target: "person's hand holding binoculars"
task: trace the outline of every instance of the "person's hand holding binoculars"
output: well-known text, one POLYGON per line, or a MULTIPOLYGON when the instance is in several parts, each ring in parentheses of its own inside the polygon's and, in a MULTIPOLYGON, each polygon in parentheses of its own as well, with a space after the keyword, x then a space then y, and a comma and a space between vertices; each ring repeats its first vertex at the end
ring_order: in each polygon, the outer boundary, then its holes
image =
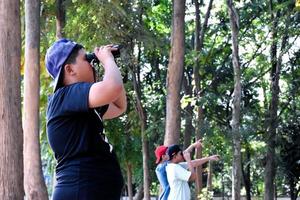
POLYGON ((110 57, 113 56, 113 58, 117 58, 120 57, 120 49, 123 47, 120 45, 115 45, 112 44, 103 46, 97 47, 96 46, 93 53, 87 53, 86 56, 86 60, 93 65, 95 64, 99 64, 100 62, 104 64, 105 60, 110 57))

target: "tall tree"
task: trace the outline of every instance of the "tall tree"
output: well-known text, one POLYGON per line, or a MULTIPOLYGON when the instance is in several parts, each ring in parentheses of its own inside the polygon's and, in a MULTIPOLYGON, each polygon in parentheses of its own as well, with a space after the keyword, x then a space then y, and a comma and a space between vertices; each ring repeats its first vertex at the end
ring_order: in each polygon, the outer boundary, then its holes
POLYGON ((181 111, 180 106, 180 93, 182 82, 183 71, 184 59, 184 48, 185 50, 184 41, 184 27, 185 5, 185 0, 174 0, 173 3, 172 31, 171 40, 171 47, 169 59, 167 78, 167 84, 166 117, 166 124, 164 144, 167 145, 174 144, 179 142, 180 132, 181 129, 180 126, 181 121, 180 118, 181 111))
MULTIPOLYGON (((144 200, 150 200, 151 197, 150 192, 150 179, 149 168, 149 164, 148 164, 150 156, 149 155, 149 144, 146 132, 147 128, 147 114, 145 109, 142 103, 142 97, 141 84, 140 75, 141 69, 140 65, 137 65, 135 69, 135 67, 130 67, 132 68, 133 76, 132 75, 134 89, 136 96, 136 102, 135 107, 138 113, 140 123, 141 131, 142 146, 143 162, 143 182, 144 196, 144 200)), ((141 24, 142 22, 142 18, 143 6, 142 1, 139 1, 140 6, 141 10, 139 14, 139 20, 141 24)), ((141 61, 141 47, 139 42, 138 45, 139 49, 137 58, 139 64, 141 61)))
POLYGON ((127 180, 127 184, 128 198, 129 200, 133 200, 132 179, 132 166, 129 162, 127 163, 126 164, 126 168, 127 180))
POLYGON ((241 146, 240 125, 241 89, 241 73, 239 59, 239 45, 238 41, 239 23, 239 17, 237 12, 233 4, 232 0, 227 0, 228 11, 229 13, 230 19, 232 46, 232 61, 234 72, 234 83, 233 106, 231 126, 232 128, 233 148, 233 158, 232 181, 232 200, 240 200, 241 174, 241 146))
MULTIPOLYGON (((195 86, 194 92, 197 102, 202 102, 201 101, 201 82, 200 84, 201 79, 199 70, 200 70, 199 62, 200 58, 201 51, 203 47, 204 41, 204 34, 207 28, 208 21, 212 7, 213 0, 210 0, 208 4, 207 12, 206 12, 202 28, 200 26, 200 15, 199 4, 198 0, 195 0, 195 44, 194 48, 198 55, 196 57, 194 66, 193 70, 194 74, 195 86)), ((203 121, 204 117, 202 105, 200 103, 197 103, 196 109, 197 115, 195 120, 196 122, 195 130, 196 136, 196 140, 202 139, 203 121)), ((197 175, 196 182, 196 192, 198 195, 201 191, 203 186, 202 185, 202 166, 200 166, 196 168, 197 175)), ((201 149, 196 149, 196 158, 201 158, 202 156, 202 149, 200 148, 201 149)))
POLYGON ((241 165, 242 174, 243 178, 243 182, 245 186, 246 194, 246 198, 247 200, 251 200, 251 181, 250 177, 251 175, 250 167, 251 157, 250 150, 250 146, 249 142, 245 141, 245 148, 244 157, 245 157, 242 162, 241 165))
MULTIPOLYGON (((144 199, 146 200, 150 200, 150 183, 149 166, 148 162, 150 157, 149 156, 149 146, 146 132, 147 128, 147 116, 146 111, 142 103, 142 99, 141 82, 139 74, 141 69, 139 65, 135 66, 134 64, 132 67, 131 65, 132 74, 133 86, 136 98, 135 101, 136 101, 135 106, 137 112, 139 117, 140 122, 141 132, 143 159, 143 182, 144 188, 143 186, 144 192, 144 199)), ((138 55, 138 60, 140 63, 140 53, 138 55)), ((141 51, 140 44, 139 45, 139 52, 142 52, 141 51)))
POLYGON ((136 94, 136 104, 135 106, 138 113, 140 119, 142 142, 143 162, 143 173, 144 197, 145 200, 150 200, 150 182, 149 177, 150 179, 149 172, 149 167, 148 163, 149 159, 149 146, 147 137, 146 133, 147 125, 146 113, 141 100, 140 81, 136 78, 140 71, 139 70, 139 66, 138 69, 133 69, 133 80, 134 90, 136 94))
POLYGON ((278 97, 279 91, 278 80, 279 82, 279 68, 277 68, 277 47, 278 33, 277 33, 279 17, 280 17, 280 10, 274 13, 274 8, 273 1, 271 0, 269 5, 272 24, 271 31, 271 38, 272 42, 270 51, 271 63, 271 71, 270 75, 271 79, 271 99, 268 111, 266 117, 267 139, 266 137, 267 145, 266 164, 265 168, 264 187, 265 185, 264 198, 266 200, 270 200, 274 199, 275 192, 274 189, 274 182, 276 170, 275 163, 275 140, 277 124, 278 97))
MULTIPOLYGON (((277 156, 275 152, 276 142, 275 138, 277 137, 278 120, 279 116, 278 114, 279 96, 280 89, 279 88, 279 83, 282 65, 282 56, 286 53, 289 35, 288 29, 290 24, 290 20, 291 20, 289 15, 286 16, 284 32, 283 33, 280 46, 279 53, 277 53, 278 43, 278 28, 279 20, 281 15, 281 11, 277 10, 274 16, 274 6, 273 1, 270 1, 270 9, 272 24, 271 31, 272 31, 271 57, 270 87, 271 91, 271 98, 267 115, 266 123, 267 127, 267 146, 266 161, 264 183, 265 187, 264 198, 266 200, 273 200, 275 197, 275 183, 276 169, 278 165, 275 160, 276 156, 277 156)), ((288 7, 291 8, 291 6, 288 7)))
POLYGON ((23 138, 21 116, 21 89, 20 68, 21 46, 20 4, 19 0, 11 0, 9 1, 0 1, 0 25, 1 29, 0 34, 0 109, 0 199, 6 200, 9 199, 20 200, 24 199, 23 178, 23 138))
POLYGON ((59 39, 63 38, 64 36, 64 31, 63 31, 65 24, 66 11, 65 8, 65 0, 56 0, 56 38, 59 39))
MULTIPOLYGON (((194 48, 196 52, 200 55, 202 47, 203 47, 204 34, 199 33, 201 32, 204 33, 204 25, 202 29, 201 30, 200 23, 200 13, 199 4, 198 0, 195 0, 195 43, 194 48)), ((194 93, 197 100, 199 102, 201 102, 201 97, 200 93, 201 89, 200 81, 199 64, 199 56, 196 56, 195 63, 193 69, 194 78, 195 82, 194 93)), ((202 138, 201 129, 203 125, 203 111, 202 106, 198 103, 197 106, 195 106, 197 114, 195 121, 195 130, 196 140, 198 140, 202 138)), ((196 181, 195 179, 196 187, 196 196, 201 192, 202 188, 202 166, 198 166, 196 169, 196 181)), ((202 148, 198 149, 196 149, 196 158, 201 158, 202 156, 202 148)), ((205 23, 204 21, 203 26, 205 23)))
POLYGON ((207 191, 212 191, 212 185, 213 171, 212 163, 210 160, 208 163, 207 181, 207 191))
MULTIPOLYGON (((183 111, 185 121, 184 138, 184 143, 183 148, 186 149, 191 143, 191 139, 194 132, 193 119, 193 107, 190 101, 187 105, 186 107, 183 111)), ((184 73, 183 81, 183 85, 184 91, 185 96, 192 97, 192 75, 188 71, 184 73)))
POLYGON ((24 116, 23 120, 24 138, 24 185, 26 198, 31 200, 40 199, 48 199, 47 189, 44 180, 42 171, 39 138, 39 96, 40 82, 39 83, 40 72, 40 0, 25 0, 25 64, 24 87, 24 116))

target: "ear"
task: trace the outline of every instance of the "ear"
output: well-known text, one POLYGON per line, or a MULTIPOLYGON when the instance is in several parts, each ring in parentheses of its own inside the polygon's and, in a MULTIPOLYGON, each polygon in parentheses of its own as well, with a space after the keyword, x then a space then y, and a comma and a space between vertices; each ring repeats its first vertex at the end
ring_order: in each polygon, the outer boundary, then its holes
POLYGON ((73 65, 71 64, 66 64, 64 67, 64 71, 65 75, 73 76, 75 73, 74 68, 73 70, 73 65))

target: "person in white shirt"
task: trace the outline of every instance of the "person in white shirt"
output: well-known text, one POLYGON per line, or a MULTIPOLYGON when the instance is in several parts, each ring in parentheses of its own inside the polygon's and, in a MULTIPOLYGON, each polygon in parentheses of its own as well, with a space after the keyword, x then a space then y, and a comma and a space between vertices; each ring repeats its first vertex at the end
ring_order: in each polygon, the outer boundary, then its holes
MULTIPOLYGON (((203 164, 211 160, 215 161, 219 160, 219 156, 215 155, 199 159, 191 160, 190 155, 190 148, 183 152, 179 146, 180 145, 172 145, 168 147, 167 153, 169 157, 169 162, 166 167, 167 177, 170 187, 170 192, 168 200, 190 200, 191 198, 190 190, 188 182, 196 180, 196 174, 194 168, 203 164)), ((193 147, 197 148, 197 144, 193 147)))

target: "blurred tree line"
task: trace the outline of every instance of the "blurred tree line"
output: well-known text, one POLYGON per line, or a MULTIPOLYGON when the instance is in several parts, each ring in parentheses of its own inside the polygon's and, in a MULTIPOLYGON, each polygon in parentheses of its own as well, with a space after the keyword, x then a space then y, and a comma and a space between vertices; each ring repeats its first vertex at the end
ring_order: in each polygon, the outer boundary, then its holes
MULTIPOLYGON (((127 93, 128 107, 126 114, 117 119, 105 123, 105 131, 117 152, 126 184, 123 194, 133 199, 140 199, 158 195, 159 189, 158 181, 155 176, 154 150, 156 145, 178 143, 185 147, 202 137, 204 148, 194 156, 205 156, 209 154, 218 154, 222 157, 219 162, 207 164, 200 169, 198 184, 192 185, 195 199, 201 192, 201 199, 209 199, 212 191, 214 196, 227 197, 235 193, 245 196, 248 200, 256 196, 271 199, 280 196, 288 196, 292 199, 296 199, 300 191, 300 89, 300 15, 294 0, 271 0, 267 1, 249 0, 236 1, 190 0, 183 1, 177 0, 112 0, 108 1, 96 0, 43 0, 34 2, 38 5, 39 29, 31 30, 40 32, 39 43, 39 80, 37 94, 40 100, 38 104, 38 132, 31 141, 40 135, 41 163, 48 194, 51 194, 54 182, 55 159, 47 141, 46 130, 46 109, 48 96, 52 93, 51 80, 45 69, 44 58, 47 48, 58 38, 65 37, 83 44, 87 51, 92 51, 95 46, 111 43, 124 45, 117 63, 121 70, 127 93), (184 12, 183 37, 179 38, 174 31, 175 27, 175 5, 185 2, 185 6, 181 6, 184 12), (236 93, 236 75, 240 78, 240 92, 236 93), (178 107, 170 105, 170 100, 179 100, 178 107), (177 74, 177 86, 169 81, 177 74), (231 174, 234 168, 240 173, 239 178, 231 174), (178 92, 177 96, 171 96, 173 86, 178 92), (233 116, 237 111, 234 105, 238 106, 240 116, 233 116), (167 121, 175 115, 180 116, 175 120, 167 121), (174 62, 178 62, 178 69, 174 69, 174 62), (182 47, 178 42, 183 38, 182 47)), ((15 73, 20 72, 20 84, 13 87, 22 89, 22 102, 25 101, 24 85, 26 73, 31 74, 32 70, 26 71, 26 48, 25 41, 29 42, 26 32, 26 0, 21 0, 20 4, 16 3, 13 7, 19 10, 21 32, 16 38, 20 37, 21 64, 15 68, 15 73)), ((2 138, 11 137, 20 143, 19 137, 7 136, 13 129, 6 131, 5 120, 0 121, 1 138, 0 145, 0 180, 8 180, 6 166, 12 166, 3 155, 12 145, 2 138)), ((1 89, 0 117, 9 106, 21 110, 21 106, 1 103, 9 92, 3 89, 7 79, 13 79, 7 73, 10 57, 0 50, 0 70, 1 89)), ((9 26, 19 26, 14 22, 0 22, 1 31, 0 36, 1 41, 7 40, 6 30, 11 30, 9 26)), ((0 198, 7 199, 7 193, 1 191, 15 191, 11 185, 16 184, 9 182, 9 184, 0 184, 0 198)), ((26 176, 26 162, 35 162, 39 159, 31 156, 24 143, 24 173, 26 176)), ((5 16, 6 10, 13 5, 1 3, 0 17, 5 16)), ((23 128, 26 123, 26 108, 23 107, 23 128)), ((26 191, 26 181, 24 181, 26 197, 36 199, 26 191)), ((22 159, 19 153, 11 159, 22 159)), ((20 146, 19 152, 23 150, 20 146)))

